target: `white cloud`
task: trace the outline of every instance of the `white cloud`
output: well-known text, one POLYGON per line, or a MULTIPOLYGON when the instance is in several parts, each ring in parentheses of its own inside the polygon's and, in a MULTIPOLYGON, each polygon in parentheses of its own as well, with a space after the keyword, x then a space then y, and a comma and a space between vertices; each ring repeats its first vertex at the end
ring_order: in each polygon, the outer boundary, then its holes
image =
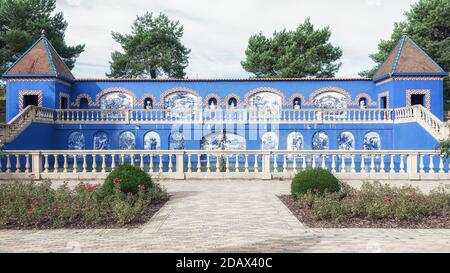
POLYGON ((172 19, 180 20, 184 27, 183 43, 193 51, 189 56, 189 66, 186 71, 189 77, 244 77, 249 75, 241 68, 240 61, 244 60, 248 37, 261 31, 268 36, 275 30, 294 28, 309 16, 316 27, 323 27, 329 25, 332 31, 331 41, 342 48, 344 53, 341 60, 343 64, 337 76, 356 76, 359 71, 370 68, 374 65, 368 55, 376 51, 379 40, 389 38, 395 22, 404 19, 403 14, 416 0, 401 0, 385 2, 378 0, 347 0, 343 1, 323 0, 308 1, 304 0, 223 0, 219 1, 203 0, 184 1, 180 0, 93 0, 89 1, 75 0, 59 0, 56 9, 63 11, 69 24, 66 34, 68 44, 85 43, 87 48, 77 61, 74 73, 77 77, 102 77, 109 69, 110 52, 120 50, 120 46, 112 40, 110 31, 129 32, 131 24, 137 15, 147 11, 156 13, 164 12, 172 19))

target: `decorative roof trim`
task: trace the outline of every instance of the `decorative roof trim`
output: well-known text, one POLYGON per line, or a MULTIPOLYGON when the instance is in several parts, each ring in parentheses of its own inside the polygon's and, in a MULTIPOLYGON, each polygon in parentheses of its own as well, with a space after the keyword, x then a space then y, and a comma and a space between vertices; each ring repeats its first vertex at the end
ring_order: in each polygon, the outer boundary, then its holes
POLYGON ((20 55, 18 59, 8 68, 2 76, 5 77, 14 66, 29 52, 44 38, 42 37, 41 37, 35 41, 32 45, 32 46, 28 48, 25 52, 20 55))
POLYGON ((145 78, 141 78, 137 79, 133 78, 81 78, 73 80, 76 82, 100 82, 135 81, 167 82, 173 81, 178 82, 185 82, 214 81, 372 81, 372 78, 358 78, 353 78, 200 78, 196 79, 192 78, 161 78, 157 79, 145 78))
POLYGON ((407 37, 406 35, 403 35, 400 41, 399 49, 398 50, 395 58, 393 63, 391 72, 392 74, 395 73, 398 62, 401 55, 402 50, 407 37))
POLYGON ((49 60, 50 65, 53 71, 54 75, 58 76, 58 73, 55 64, 54 64, 52 56, 50 51, 49 44, 46 38, 42 38, 43 43, 45 47, 47 55, 47 57, 49 60))

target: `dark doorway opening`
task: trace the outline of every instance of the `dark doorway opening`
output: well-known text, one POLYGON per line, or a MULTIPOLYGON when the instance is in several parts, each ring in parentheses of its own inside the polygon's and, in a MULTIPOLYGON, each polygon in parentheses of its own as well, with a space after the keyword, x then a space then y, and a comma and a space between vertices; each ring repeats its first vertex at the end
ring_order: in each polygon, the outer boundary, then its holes
POLYGON ((386 96, 382 96, 380 99, 380 107, 383 109, 387 109, 387 98, 386 96))
POLYGON ((411 95, 411 105, 420 105, 424 106, 424 95, 422 94, 413 94, 415 95, 411 95))
POLYGON ((61 97, 60 106, 61 109, 68 109, 68 99, 65 97, 61 97))
POLYGON ((85 98, 81 98, 80 103, 80 109, 88 109, 89 105, 88 100, 85 98))
POLYGON ((25 108, 30 105, 37 106, 38 106, 38 95, 24 95, 23 100, 23 108, 25 108))

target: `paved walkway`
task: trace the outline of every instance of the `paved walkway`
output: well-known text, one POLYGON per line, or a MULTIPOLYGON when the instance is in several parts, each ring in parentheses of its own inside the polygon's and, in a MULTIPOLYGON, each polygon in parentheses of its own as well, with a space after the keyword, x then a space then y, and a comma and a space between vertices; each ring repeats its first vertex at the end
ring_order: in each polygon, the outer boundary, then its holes
POLYGON ((215 181, 168 181, 163 183, 173 196, 169 202, 144 226, 135 229, 79 230, 56 230, 28 231, 0 230, 0 252, 175 252, 291 252, 437 252, 450 252, 450 230, 409 230, 375 229, 309 229, 304 227, 279 200, 275 195, 288 193, 290 188, 289 182, 273 181, 258 181, 219 180, 215 181))

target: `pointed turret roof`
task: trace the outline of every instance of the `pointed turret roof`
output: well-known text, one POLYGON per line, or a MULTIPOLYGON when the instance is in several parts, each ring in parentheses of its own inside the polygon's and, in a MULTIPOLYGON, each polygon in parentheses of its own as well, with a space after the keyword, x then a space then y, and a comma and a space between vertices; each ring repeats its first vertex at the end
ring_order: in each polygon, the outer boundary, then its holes
POLYGON ((374 80, 385 78, 391 76, 447 76, 448 74, 423 50, 404 32, 400 40, 388 56, 384 63, 383 63, 374 76, 374 80))
POLYGON ((45 36, 43 35, 26 51, 16 61, 5 73, 2 77, 55 77, 71 81, 75 79, 70 70, 45 36))

